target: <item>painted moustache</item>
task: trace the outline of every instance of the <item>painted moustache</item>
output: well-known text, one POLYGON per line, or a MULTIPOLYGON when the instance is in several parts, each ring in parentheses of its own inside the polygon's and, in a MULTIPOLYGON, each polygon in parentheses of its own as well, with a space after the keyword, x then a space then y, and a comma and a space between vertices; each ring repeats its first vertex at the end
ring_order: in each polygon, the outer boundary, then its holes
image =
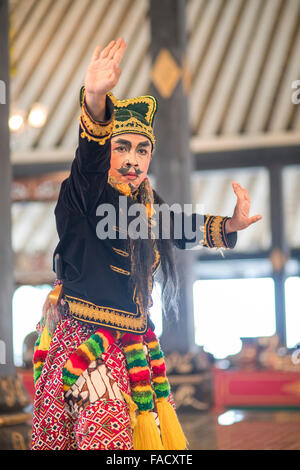
POLYGON ((116 170, 123 176, 124 176, 128 173, 135 173, 136 176, 138 176, 143 173, 142 172, 140 169, 133 169, 131 170, 130 168, 122 166, 116 170))

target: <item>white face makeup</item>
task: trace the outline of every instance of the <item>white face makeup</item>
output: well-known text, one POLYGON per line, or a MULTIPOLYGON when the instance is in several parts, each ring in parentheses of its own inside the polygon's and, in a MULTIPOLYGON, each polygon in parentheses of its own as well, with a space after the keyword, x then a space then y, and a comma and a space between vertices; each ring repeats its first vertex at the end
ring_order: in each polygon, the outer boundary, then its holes
POLYGON ((150 140, 146 137, 142 135, 129 133, 115 136, 111 139, 111 166, 109 172, 110 175, 120 182, 129 184, 133 190, 137 189, 147 174, 151 159, 151 155, 152 145, 150 140))

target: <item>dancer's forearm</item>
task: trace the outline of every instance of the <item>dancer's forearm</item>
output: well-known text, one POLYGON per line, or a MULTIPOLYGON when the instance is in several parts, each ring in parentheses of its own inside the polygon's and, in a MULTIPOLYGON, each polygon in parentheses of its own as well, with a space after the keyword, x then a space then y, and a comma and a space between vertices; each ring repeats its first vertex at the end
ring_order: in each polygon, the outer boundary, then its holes
POLYGON ((92 118, 96 121, 103 122, 105 121, 106 111, 106 95, 100 95, 86 92, 85 100, 86 102, 87 109, 92 118))
POLYGON ((115 87, 118 82, 121 73, 120 64, 126 48, 126 44, 122 37, 117 40, 118 41, 112 40, 103 50, 100 45, 96 47, 93 53, 92 58, 87 70, 84 81, 86 97, 86 105, 89 113, 94 120, 102 122, 105 120, 106 94, 115 87))

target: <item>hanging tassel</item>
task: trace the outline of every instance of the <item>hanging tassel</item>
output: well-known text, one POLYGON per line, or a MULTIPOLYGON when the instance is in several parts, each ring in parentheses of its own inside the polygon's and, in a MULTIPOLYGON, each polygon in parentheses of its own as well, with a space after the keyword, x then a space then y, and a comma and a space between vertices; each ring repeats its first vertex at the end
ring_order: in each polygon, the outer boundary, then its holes
POLYGON ((35 345, 33 359, 33 363, 34 381, 35 387, 36 387, 42 371, 43 366, 45 362, 48 352, 51 341, 51 335, 48 330, 47 325, 45 324, 39 337, 35 345))
POLYGON ((166 450, 183 450, 187 449, 187 441, 180 424, 175 411, 170 403, 166 399, 165 397, 160 397, 156 402, 157 409, 159 420, 162 439, 163 447, 166 450))
POLYGON ((159 342, 154 332, 149 328, 144 338, 145 341, 148 347, 152 372, 152 378, 156 399, 156 403, 162 439, 163 448, 166 450, 183 450, 187 448, 187 442, 175 412, 170 403, 166 399, 170 393, 170 386, 166 376, 166 366, 163 355, 159 342))
POLYGON ((136 424, 134 428, 133 437, 133 445, 135 450, 164 450, 158 428, 153 415, 150 411, 140 411, 140 412, 137 418, 136 424))
POLYGON ((137 421, 136 412, 138 410, 138 406, 136 404, 129 395, 122 391, 122 394, 128 406, 132 430, 135 426, 137 421))
POLYGON ((47 325, 45 325, 42 332, 39 345, 39 349, 43 351, 48 351, 51 341, 51 336, 48 330, 47 325))
POLYGON ((63 289, 63 284, 61 280, 56 280, 53 289, 49 293, 44 303, 43 308, 43 312, 42 316, 43 322, 47 325, 49 333, 52 335, 54 332, 58 323, 61 319, 60 302, 65 303, 62 299, 63 289))
POLYGON ((62 294, 62 291, 63 285, 60 283, 59 282, 49 294, 49 300, 53 306, 57 306, 62 294))
POLYGON ((61 319, 61 313, 59 307, 59 305, 54 305, 49 297, 51 293, 49 293, 47 298, 43 306, 43 318, 44 322, 47 326, 49 333, 52 335, 54 332, 58 323, 61 319))
POLYGON ((153 408, 153 390, 151 386, 151 382, 150 371, 145 354, 142 338, 143 337, 129 333, 124 333, 121 339, 125 355, 129 374, 131 389, 131 398, 136 404, 139 410, 133 432, 133 445, 135 450, 163 450, 162 444, 159 431, 153 415, 150 410, 153 408))

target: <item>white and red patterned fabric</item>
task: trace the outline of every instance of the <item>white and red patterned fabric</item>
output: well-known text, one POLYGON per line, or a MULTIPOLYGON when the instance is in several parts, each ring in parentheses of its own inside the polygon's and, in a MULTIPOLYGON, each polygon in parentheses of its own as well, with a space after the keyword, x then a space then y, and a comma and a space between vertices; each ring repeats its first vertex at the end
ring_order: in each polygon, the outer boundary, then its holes
MULTIPOLYGON (((110 346, 106 353, 101 357, 90 363, 88 368, 81 375, 68 392, 63 392, 62 370, 69 357, 94 331, 94 327, 83 324, 67 315, 58 325, 53 336, 43 369, 37 385, 34 404, 32 438, 32 450, 133 450, 132 435, 132 430, 128 406, 122 394, 131 395, 129 376, 126 366, 125 356, 118 341, 110 346)), ((153 413, 159 428, 158 417, 155 408, 153 413)), ((171 405, 175 408, 172 396, 170 396, 171 405)))
POLYGON ((114 390, 118 390, 113 397, 106 396, 92 403, 86 401, 84 405, 80 406, 76 414, 69 405, 70 401, 64 395, 62 379, 62 370, 68 358, 73 351, 92 334, 93 328, 81 324, 77 321, 69 317, 59 323, 53 336, 44 366, 37 386, 34 404, 32 439, 32 450, 113 449, 132 449, 132 433, 127 405, 122 396, 121 390, 130 396, 129 380, 123 353, 115 342, 103 356, 103 363, 110 377, 110 382, 114 390))

